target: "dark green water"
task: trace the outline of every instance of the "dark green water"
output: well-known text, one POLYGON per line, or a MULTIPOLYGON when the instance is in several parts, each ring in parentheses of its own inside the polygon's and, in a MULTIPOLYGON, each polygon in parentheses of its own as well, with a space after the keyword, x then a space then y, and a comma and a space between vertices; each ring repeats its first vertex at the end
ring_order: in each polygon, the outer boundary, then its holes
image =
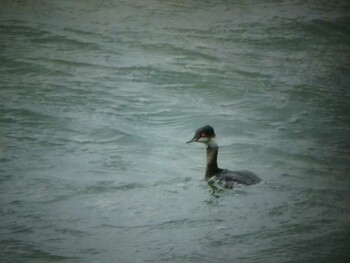
POLYGON ((350 262, 350 231, 350 154, 350 101, 350 3, 344 1, 189 1, 0 1, 0 223, 0 262, 278 262, 350 262), (214 126, 220 147, 219 164, 223 168, 253 171, 263 179, 260 184, 213 194, 203 180, 205 165, 204 147, 184 144, 193 136, 194 129, 206 124, 214 126))

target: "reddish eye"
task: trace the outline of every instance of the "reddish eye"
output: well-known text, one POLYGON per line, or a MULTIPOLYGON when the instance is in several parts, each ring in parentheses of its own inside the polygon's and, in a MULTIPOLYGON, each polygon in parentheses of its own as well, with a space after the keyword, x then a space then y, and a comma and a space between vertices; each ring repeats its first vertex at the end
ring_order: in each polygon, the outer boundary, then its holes
POLYGON ((206 137, 206 134, 204 132, 199 135, 202 137, 206 137))

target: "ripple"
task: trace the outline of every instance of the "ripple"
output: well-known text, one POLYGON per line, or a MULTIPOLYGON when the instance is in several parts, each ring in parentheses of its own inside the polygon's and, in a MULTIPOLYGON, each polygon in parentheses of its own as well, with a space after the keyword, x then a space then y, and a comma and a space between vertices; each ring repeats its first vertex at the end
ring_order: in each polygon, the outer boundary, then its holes
POLYGON ((128 191, 138 189, 147 188, 148 186, 144 184, 136 183, 125 183, 116 185, 114 181, 103 181, 105 182, 100 182, 94 185, 86 187, 86 189, 81 193, 88 194, 97 194, 109 192, 122 191, 128 191))
POLYGON ((47 251, 29 242, 13 238, 8 239, 3 239, 0 244, 3 246, 6 246, 6 251, 3 252, 3 255, 6 255, 6 259, 13 259, 13 261, 17 261, 19 250, 21 259, 25 258, 29 260, 35 260, 54 261, 58 261, 75 260, 79 257, 62 256, 57 253, 47 251))
POLYGON ((127 226, 129 225, 118 225, 104 224, 98 227, 104 228, 105 227, 109 228, 130 229, 145 229, 148 231, 158 230, 163 229, 163 230, 168 229, 175 229, 177 228, 185 225, 187 227, 202 225, 204 226, 209 225, 213 223, 219 223, 223 221, 219 219, 207 220, 203 219, 193 220, 187 218, 185 219, 180 219, 167 221, 155 224, 139 225, 127 226))

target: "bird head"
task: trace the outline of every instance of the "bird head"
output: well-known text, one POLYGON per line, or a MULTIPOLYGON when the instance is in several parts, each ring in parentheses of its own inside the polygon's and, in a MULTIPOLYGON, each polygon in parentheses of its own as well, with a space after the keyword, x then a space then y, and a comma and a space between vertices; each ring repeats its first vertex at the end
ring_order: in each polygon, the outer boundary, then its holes
POLYGON ((207 125, 197 129, 193 138, 189 141, 186 143, 199 142, 209 144, 210 141, 216 136, 214 130, 211 126, 207 125))

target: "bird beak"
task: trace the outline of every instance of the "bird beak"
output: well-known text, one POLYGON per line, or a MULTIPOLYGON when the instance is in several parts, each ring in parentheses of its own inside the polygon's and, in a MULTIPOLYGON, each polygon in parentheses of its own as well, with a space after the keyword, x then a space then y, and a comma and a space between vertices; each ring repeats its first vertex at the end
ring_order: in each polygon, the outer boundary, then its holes
POLYGON ((191 140, 186 142, 187 143, 197 142, 197 138, 195 137, 194 136, 191 140))

